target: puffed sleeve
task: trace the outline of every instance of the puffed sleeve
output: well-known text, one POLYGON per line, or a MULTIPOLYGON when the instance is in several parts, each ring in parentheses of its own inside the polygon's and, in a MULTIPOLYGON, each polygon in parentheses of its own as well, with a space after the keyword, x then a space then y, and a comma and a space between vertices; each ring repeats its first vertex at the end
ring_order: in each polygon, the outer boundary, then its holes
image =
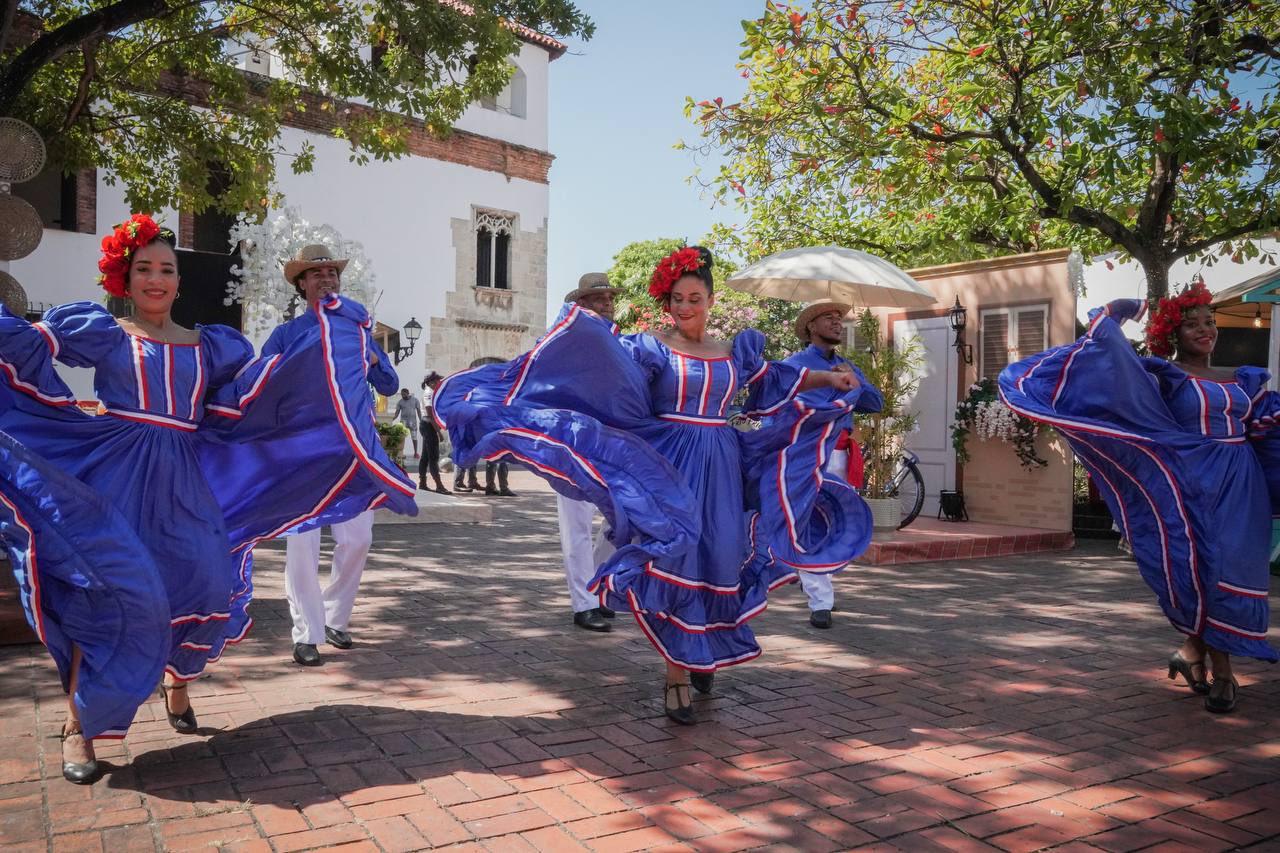
POLYGON ((84 301, 58 306, 47 311, 40 322, 30 325, 44 337, 53 357, 66 364, 77 367, 93 367, 124 339, 125 332, 106 308, 100 304, 84 301))
POLYGON ((809 373, 809 369, 777 361, 767 361, 763 355, 767 339, 759 330, 747 329, 737 335, 733 341, 731 355, 736 369, 749 389, 745 411, 758 415, 766 415, 776 411, 796 396, 809 373))
POLYGON ((366 340, 371 352, 377 355, 377 362, 369 367, 368 378, 375 389, 384 396, 390 396, 396 394, 399 389, 399 383, 398 376, 388 356, 366 330, 366 340))
POLYGON ((658 343, 652 335, 641 333, 636 334, 620 336, 619 341, 635 363, 639 366, 647 381, 651 383, 657 378, 668 365, 667 356, 658 348, 658 343))
POLYGON ((214 390, 232 381, 246 364, 254 358, 253 346, 241 333, 225 325, 210 325, 200 327, 200 342, 204 359, 207 366, 209 387, 214 390))

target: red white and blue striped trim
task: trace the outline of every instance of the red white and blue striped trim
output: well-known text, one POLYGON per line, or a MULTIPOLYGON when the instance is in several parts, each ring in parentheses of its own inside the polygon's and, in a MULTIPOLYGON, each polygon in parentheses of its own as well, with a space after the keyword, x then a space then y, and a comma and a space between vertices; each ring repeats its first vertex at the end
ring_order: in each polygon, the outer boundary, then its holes
POLYGON ((193 381, 190 402, 190 416, 193 421, 198 421, 202 414, 201 405, 204 395, 206 379, 203 364, 202 348, 195 348, 194 353, 193 381))
POLYGON ((196 623, 203 624, 212 621, 226 621, 230 619, 230 615, 229 611, 222 611, 207 613, 195 612, 178 616, 171 618, 171 626, 175 626, 183 624, 196 623))
POLYGON ((403 494, 413 496, 417 489, 404 478, 403 472, 392 472, 387 470, 372 457, 357 438, 357 433, 346 412, 337 381, 337 367, 333 357, 332 332, 329 321, 324 311, 317 311, 321 329, 322 349, 326 366, 325 377, 337 417, 350 446, 358 458, 374 476, 403 494))
MULTIPOLYGON (((258 542, 275 538, 290 529, 318 515, 351 480, 359 468, 359 462, 353 459, 349 466, 333 485, 312 509, 286 522, 269 532, 233 547, 232 553, 253 548, 258 542)), ((242 580, 244 563, 242 560, 242 580)))
POLYGON ((260 396, 270 375, 282 357, 282 354, 275 354, 266 359, 262 364, 262 369, 248 390, 239 397, 234 407, 217 404, 209 404, 206 409, 222 416, 240 419, 249 405, 260 396))
POLYGON ((10 499, 0 492, 0 500, 12 514, 16 525, 24 531, 27 537, 25 553, 26 574, 29 579, 31 591, 31 611, 34 617, 36 634, 41 643, 47 645, 43 617, 43 610, 40 591, 39 570, 36 553, 34 532, 18 508, 10 499))
POLYGON ((116 407, 108 407, 104 404, 103 408, 107 414, 121 419, 185 431, 194 431, 199 427, 196 423, 180 418, 157 414, 158 413, 133 411, 116 407))
POLYGON ((150 399, 147 382, 145 363, 145 352, 142 338, 135 336, 130 336, 130 350, 133 362, 135 379, 137 390, 138 410, 147 411, 150 407, 150 399))
POLYGON ((679 660, 668 651, 643 617, 645 612, 640 606, 634 592, 628 589, 627 594, 634 618, 646 637, 665 660, 672 664, 694 672, 714 672, 717 668, 747 661, 759 656, 762 651, 758 649, 738 656, 717 661, 711 666, 701 665, 679 660))
POLYGON ((165 414, 171 417, 176 416, 175 398, 174 365, 173 350, 166 346, 162 351, 163 388, 165 399, 165 414))
POLYGON ((802 367, 796 380, 793 384, 784 394, 782 398, 769 407, 757 410, 751 414, 763 416, 771 414, 782 409, 783 407, 792 402, 795 397, 800 391, 811 372, 809 368, 802 367))
POLYGON ((728 361, 729 370, 728 381, 725 392, 717 408, 717 415, 724 416, 737 390, 738 373, 737 368, 733 361, 728 361))
POLYGON ((1264 589, 1260 590, 1236 585, 1223 581, 1219 581, 1217 585, 1218 589, 1231 594, 1244 597, 1264 600, 1268 600, 1269 596, 1269 591, 1264 589))
POLYGON ((16 367, 6 361, 0 361, 0 368, 7 376, 8 382, 14 389, 38 400, 43 403, 53 406, 73 406, 76 402, 71 395, 53 396, 45 393, 38 387, 22 380, 16 367))
POLYGON ((1161 459, 1147 447, 1142 446, 1134 448, 1147 456, 1161 471, 1174 496, 1174 504, 1179 516, 1187 543, 1190 574, 1196 594, 1196 621, 1195 626, 1198 632, 1203 629, 1205 617, 1205 594, 1200 576, 1198 546, 1187 513, 1180 486, 1173 474, 1161 459))
POLYGON ((49 348, 50 352, 52 358, 57 358, 60 353, 60 342, 52 327, 42 321, 38 321, 31 324, 34 329, 41 335, 49 348))
POLYGON ((1251 630, 1230 624, 1211 617, 1206 620, 1209 626, 1228 633, 1250 639, 1261 640, 1265 640, 1267 635, 1267 630, 1259 631, 1251 630))
POLYGON ((723 417, 706 417, 673 412, 671 413, 661 413, 657 417, 662 420, 692 425, 714 427, 728 426, 728 420, 723 417))
MULTIPOLYGON (((541 352, 555 340, 564 334, 572 323, 580 316, 582 309, 575 305, 559 323, 555 326, 526 354, 518 376, 504 400, 504 405, 510 405, 523 387, 533 363, 541 352)), ((437 392, 443 391, 443 384, 437 392)))
POLYGON ((762 378, 768 371, 770 367, 770 363, 767 361, 762 361, 760 367, 747 379, 746 384, 749 385, 753 384, 762 378))
POLYGON ((1051 405, 1056 408, 1060 396, 1064 388, 1069 371, 1075 359, 1087 344, 1092 344, 1092 339, 1086 336, 1082 338, 1074 345, 1069 354, 1061 371, 1051 399, 1051 405))
POLYGON ((699 396, 698 415, 702 416, 706 416, 710 397, 711 388, 715 378, 715 363, 706 363, 703 368, 703 379, 702 390, 699 396))
POLYGON ((547 443, 565 450, 582 469, 594 480, 603 487, 608 487, 604 477, 592 463, 567 444, 557 440, 546 434, 520 427, 510 427, 499 430, 500 434, 517 436, 518 437, 547 443))
MULTIPOLYGON (((776 482, 780 504, 783 513, 792 547, 799 553, 806 553, 805 548, 800 544, 798 532, 798 525, 794 510, 790 502, 787 486, 787 452, 795 445, 804 424, 815 412, 811 409, 806 409, 805 413, 800 416, 794 425, 789 443, 778 451, 778 464, 776 482)), ((816 475, 821 478, 820 469, 816 475)))
POLYGON ((1138 443, 1151 443, 1152 439, 1148 437, 1126 431, 1095 424, 1083 422, 1058 415, 1048 415, 1032 411, 1012 403, 1001 387, 999 394, 1002 402, 1012 410, 1032 420, 1048 423, 1065 429, 1138 443))
POLYGON ((722 586, 703 581, 691 580, 671 573, 658 568, 652 560, 645 565, 645 573, 677 586, 688 589, 706 590, 721 595, 737 595, 740 590, 740 583, 732 586, 722 586))

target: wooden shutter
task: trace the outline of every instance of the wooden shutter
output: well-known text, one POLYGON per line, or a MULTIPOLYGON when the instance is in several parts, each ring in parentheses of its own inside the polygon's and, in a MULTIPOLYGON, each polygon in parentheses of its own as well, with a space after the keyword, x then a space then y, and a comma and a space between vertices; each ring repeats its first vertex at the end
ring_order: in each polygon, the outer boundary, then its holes
POLYGON ((1010 360, 1009 322, 1010 318, 1008 312, 1002 311, 982 314, 981 343, 981 358, 980 373, 981 377, 996 379, 1010 360))
POLYGON ((1023 359, 1042 351, 1047 347, 1045 327, 1046 327, 1046 309, 1040 306, 1029 309, 1019 309, 1016 314, 1016 329, 1014 338, 1016 349, 1014 360, 1023 359))

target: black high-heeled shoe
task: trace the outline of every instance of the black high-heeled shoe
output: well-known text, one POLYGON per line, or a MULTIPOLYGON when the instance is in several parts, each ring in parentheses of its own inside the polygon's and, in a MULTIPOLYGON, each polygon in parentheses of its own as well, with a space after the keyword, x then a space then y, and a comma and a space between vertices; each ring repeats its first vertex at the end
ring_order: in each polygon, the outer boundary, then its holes
POLYGON ((1168 663, 1168 676, 1171 680, 1180 674, 1186 681, 1188 686, 1195 692, 1202 695, 1209 693, 1210 687, 1204 678, 1204 660, 1196 661, 1189 661, 1181 655, 1181 651, 1175 651, 1170 657, 1168 663), (1201 671, 1201 678, 1196 680, 1194 670, 1197 666, 1201 671))
POLYGON ((682 725, 692 725, 696 722, 688 692, 690 684, 684 683, 667 684, 664 693, 664 704, 666 716, 673 721, 682 725), (669 701, 673 691, 677 705, 673 708, 669 701), (682 688, 685 692, 686 699, 682 702, 680 692, 682 688))
POLYGON ((715 672, 706 673, 696 672, 690 672, 690 684, 699 693, 704 695, 712 693, 715 672))
POLYGON ((92 743, 83 737, 83 732, 79 721, 71 720, 64 724, 61 736, 63 754, 62 773, 65 780, 77 784, 89 784, 96 778, 99 767, 93 754, 92 743), (66 759, 65 753, 68 740, 79 737, 86 745, 86 750, 90 757, 87 762, 73 762, 66 759))
POLYGON ((1237 704, 1238 683, 1233 676, 1223 680, 1215 679, 1210 686, 1205 701, 1205 709, 1213 713, 1228 713, 1234 710, 1237 704))
POLYGON ((175 731, 185 734, 191 734, 196 732, 198 728, 197 718, 188 698, 188 708, 180 714, 173 713, 169 708, 168 695, 171 690, 186 690, 186 683, 172 687, 161 681, 160 688, 166 711, 168 722, 175 731))

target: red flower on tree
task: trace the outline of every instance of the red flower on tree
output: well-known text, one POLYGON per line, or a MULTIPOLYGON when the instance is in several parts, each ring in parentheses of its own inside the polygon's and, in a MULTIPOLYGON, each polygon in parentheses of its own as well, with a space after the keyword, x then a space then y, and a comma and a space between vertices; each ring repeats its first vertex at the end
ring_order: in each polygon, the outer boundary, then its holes
POLYGON ((160 233, 160 226, 147 214, 135 214, 126 221, 116 226, 112 233, 104 237, 101 244, 101 257, 98 264, 100 272, 98 282, 110 295, 121 298, 127 295, 126 276, 134 253, 154 240, 160 233))

